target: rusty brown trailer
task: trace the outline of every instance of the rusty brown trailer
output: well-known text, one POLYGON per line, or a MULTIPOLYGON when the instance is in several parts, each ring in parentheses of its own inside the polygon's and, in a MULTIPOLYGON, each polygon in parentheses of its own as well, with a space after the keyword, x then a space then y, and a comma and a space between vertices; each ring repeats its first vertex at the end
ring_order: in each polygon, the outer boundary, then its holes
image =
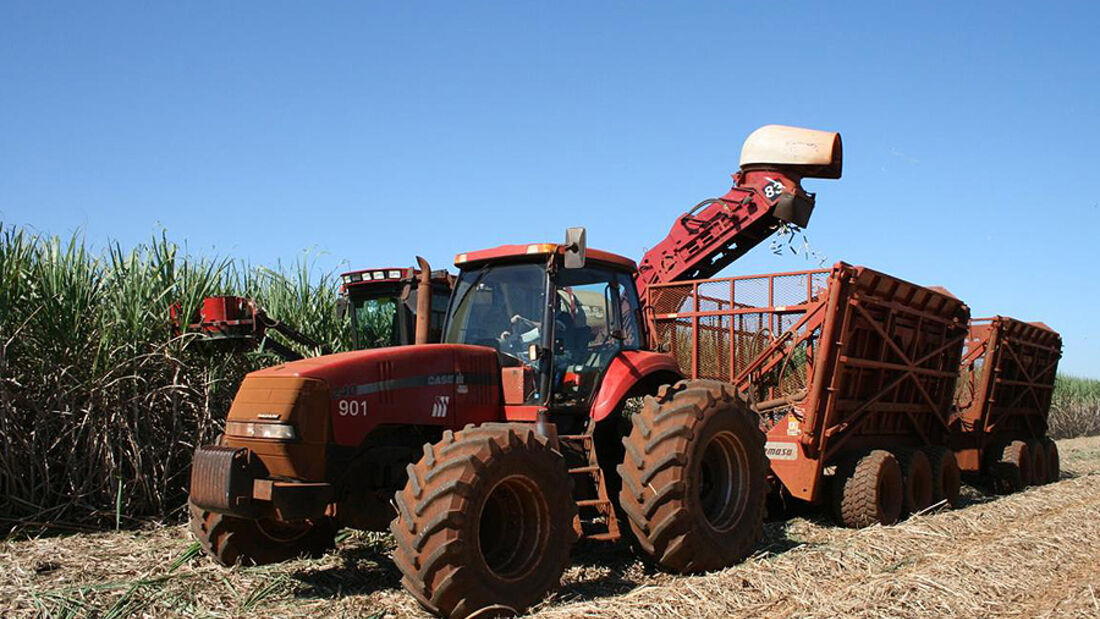
POLYGON ((990 464, 993 457, 1000 458, 1000 448, 1015 440, 1032 443, 1043 439, 1047 432, 1049 411, 1062 346, 1061 335, 1043 323, 1030 323, 1003 316, 975 319, 971 322, 961 365, 956 397, 956 411, 951 423, 952 443, 960 469, 967 474, 980 475, 990 464))
POLYGON ((650 323, 659 345, 672 354, 687 376, 732 382, 758 413, 767 444, 772 473, 795 498, 813 502, 822 501, 825 469, 847 456, 873 449, 896 450, 929 446, 947 446, 958 368, 968 331, 969 307, 952 295, 905 281, 868 268, 839 263, 828 269, 682 282, 652 286, 650 323))

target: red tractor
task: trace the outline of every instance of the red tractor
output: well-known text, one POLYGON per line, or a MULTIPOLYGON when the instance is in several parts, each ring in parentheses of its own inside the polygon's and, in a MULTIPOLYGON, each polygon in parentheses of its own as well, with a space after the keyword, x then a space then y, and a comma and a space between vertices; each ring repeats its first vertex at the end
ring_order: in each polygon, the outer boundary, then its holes
POLYGON ((457 255, 459 273, 447 310, 441 344, 383 348, 316 357, 254 372, 245 378, 230 410, 223 440, 196 450, 191 483, 192 529, 206 551, 222 563, 265 563, 326 550, 338 526, 391 531, 398 545, 393 556, 408 591, 430 612, 449 617, 522 612, 558 585, 575 539, 618 540, 623 520, 642 551, 663 568, 682 573, 719 569, 743 560, 760 538, 768 465, 757 416, 737 397, 734 385, 714 380, 684 380, 674 358, 653 349, 644 298, 649 284, 710 275, 767 237, 783 222, 805 225, 815 199, 800 186, 801 177, 838 178, 842 161, 838 134, 773 126, 756 131, 746 143, 734 187, 723 197, 703 203, 679 219, 667 239, 647 254, 640 269, 630 259, 586 247, 583 229, 571 229, 564 244, 509 245, 457 255), (642 409, 627 417, 626 402, 647 395, 642 409))
POLYGON ((349 314, 353 348, 360 349, 440 342, 442 326, 454 278, 445 270, 432 271, 426 260, 417 256, 419 268, 378 268, 346 272, 342 275, 341 295, 344 302, 344 310, 349 314))

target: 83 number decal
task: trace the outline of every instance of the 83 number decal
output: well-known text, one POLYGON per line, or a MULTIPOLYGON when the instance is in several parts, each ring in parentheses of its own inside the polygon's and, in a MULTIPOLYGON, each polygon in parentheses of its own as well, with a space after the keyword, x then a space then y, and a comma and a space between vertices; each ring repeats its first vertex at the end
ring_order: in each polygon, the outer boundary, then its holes
POLYGON ((780 181, 768 178, 768 183, 763 188, 763 192, 766 199, 771 202, 776 201, 784 191, 784 186, 780 181))

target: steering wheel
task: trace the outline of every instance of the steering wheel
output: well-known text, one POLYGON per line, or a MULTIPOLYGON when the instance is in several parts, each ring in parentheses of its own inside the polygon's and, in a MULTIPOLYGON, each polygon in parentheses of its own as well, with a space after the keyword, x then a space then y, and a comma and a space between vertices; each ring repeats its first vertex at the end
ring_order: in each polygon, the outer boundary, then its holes
POLYGON ((515 359, 522 363, 527 364, 523 357, 524 345, 524 335, 538 329, 538 324, 517 314, 510 319, 509 328, 502 332, 497 339, 499 343, 498 349, 502 354, 515 359))

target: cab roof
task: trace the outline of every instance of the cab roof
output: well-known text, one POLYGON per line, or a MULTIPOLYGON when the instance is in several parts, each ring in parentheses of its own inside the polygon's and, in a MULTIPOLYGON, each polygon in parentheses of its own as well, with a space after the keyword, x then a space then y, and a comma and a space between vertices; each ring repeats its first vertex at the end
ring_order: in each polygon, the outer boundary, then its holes
MULTIPOLYGON (((461 268, 467 268, 474 265, 492 260, 519 258, 538 255, 548 255, 552 253, 564 254, 566 246, 556 243, 537 243, 520 245, 503 245, 493 248, 462 253, 455 256, 455 266, 461 268)), ((589 248, 585 251, 587 259, 605 263, 632 270, 636 270, 636 265, 633 260, 616 254, 596 249, 589 248)))
MULTIPOLYGON (((419 269, 407 267, 387 267, 381 268, 365 269, 350 271, 341 274, 341 281, 344 286, 357 286, 375 284, 388 284, 418 278, 420 273, 419 269)), ((446 271, 432 271, 431 276, 432 281, 447 282, 449 277, 446 271)))

